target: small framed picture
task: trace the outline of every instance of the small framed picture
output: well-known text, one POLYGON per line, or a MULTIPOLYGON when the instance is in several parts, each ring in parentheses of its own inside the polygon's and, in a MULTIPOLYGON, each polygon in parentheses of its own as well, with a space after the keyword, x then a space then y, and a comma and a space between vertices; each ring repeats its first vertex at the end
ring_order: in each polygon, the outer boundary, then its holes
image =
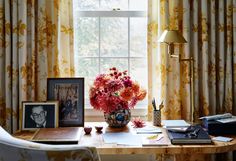
POLYGON ((53 128, 58 126, 58 102, 56 101, 39 102, 35 102, 23 101, 22 104, 22 112, 23 110, 22 117, 22 130, 33 130, 39 128, 53 128))
POLYGON ((47 99, 50 100, 54 100, 59 101, 59 127, 80 126, 84 126, 84 78, 48 78, 47 81, 47 99))

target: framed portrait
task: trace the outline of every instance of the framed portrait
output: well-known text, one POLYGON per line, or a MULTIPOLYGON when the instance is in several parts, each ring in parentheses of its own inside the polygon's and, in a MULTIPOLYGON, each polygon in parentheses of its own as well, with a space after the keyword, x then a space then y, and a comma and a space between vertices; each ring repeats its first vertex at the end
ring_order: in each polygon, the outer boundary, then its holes
POLYGON ((34 130, 38 128, 53 128, 58 127, 58 102, 56 101, 37 102, 35 102, 23 101, 22 104, 22 130, 34 130))
POLYGON ((59 127, 80 126, 84 126, 84 78, 48 78, 47 81, 47 99, 50 100, 55 100, 59 102, 59 127))

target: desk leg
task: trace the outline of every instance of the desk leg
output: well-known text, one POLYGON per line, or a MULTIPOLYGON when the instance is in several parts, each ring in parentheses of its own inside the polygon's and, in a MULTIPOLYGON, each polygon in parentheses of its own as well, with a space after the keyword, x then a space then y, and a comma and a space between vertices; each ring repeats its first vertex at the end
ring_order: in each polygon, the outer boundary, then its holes
POLYGON ((175 155, 175 160, 173 161, 209 161, 211 160, 211 156, 213 155, 209 154, 177 154, 179 155, 175 155))

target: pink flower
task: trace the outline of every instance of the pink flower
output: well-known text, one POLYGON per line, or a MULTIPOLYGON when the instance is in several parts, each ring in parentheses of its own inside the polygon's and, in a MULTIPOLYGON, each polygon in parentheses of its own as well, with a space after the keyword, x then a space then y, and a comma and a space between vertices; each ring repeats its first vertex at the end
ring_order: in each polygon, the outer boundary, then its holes
POLYGON ((114 67, 110 69, 110 73, 106 74, 99 74, 94 81, 92 86, 89 91, 90 104, 95 108, 93 109, 101 110, 106 113, 109 113, 115 111, 119 109, 127 109, 134 108, 134 107, 137 103, 139 101, 145 98, 146 94, 146 90, 140 88, 139 84, 137 82, 133 82, 133 80, 127 75, 127 71, 121 72, 120 73, 118 69, 114 67))
POLYGON ((107 82, 108 80, 109 82, 109 79, 106 74, 99 74, 96 78, 94 82, 94 86, 98 88, 101 87, 103 87, 107 82))
POLYGON ((120 90, 123 86, 121 81, 119 80, 109 80, 104 87, 107 91, 112 92, 114 92, 120 90))

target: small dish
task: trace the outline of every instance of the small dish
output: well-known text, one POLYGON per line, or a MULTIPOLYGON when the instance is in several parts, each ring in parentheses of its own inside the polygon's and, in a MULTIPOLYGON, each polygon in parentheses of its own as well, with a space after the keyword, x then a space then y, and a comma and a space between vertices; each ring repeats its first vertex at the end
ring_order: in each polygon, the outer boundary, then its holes
POLYGON ((103 126, 95 126, 96 131, 100 133, 102 132, 103 126))
POLYGON ((92 129, 92 127, 84 127, 84 131, 86 135, 89 135, 91 133, 92 129))

